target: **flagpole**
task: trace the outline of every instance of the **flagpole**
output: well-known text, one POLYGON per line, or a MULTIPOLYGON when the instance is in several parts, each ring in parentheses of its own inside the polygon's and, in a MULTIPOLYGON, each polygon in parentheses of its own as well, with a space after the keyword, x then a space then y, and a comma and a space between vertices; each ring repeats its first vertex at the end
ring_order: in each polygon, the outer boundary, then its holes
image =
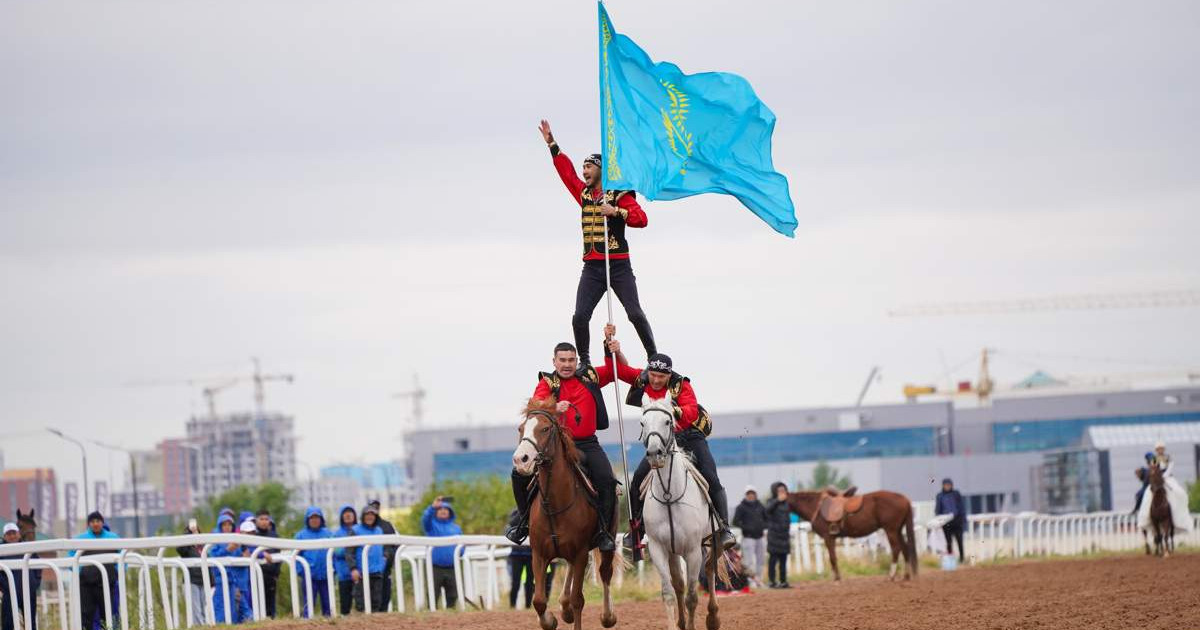
MULTIPOLYGON (((638 491, 630 487, 628 464, 623 426, 622 401, 620 395, 620 387, 619 368, 615 352, 612 359, 613 365, 613 382, 616 407, 624 483, 627 493, 638 491)), ((604 215, 604 252, 606 287, 606 301, 608 320, 608 325, 613 325, 612 292, 609 247, 609 236, 608 217, 604 215)), ((631 499, 627 496, 628 519, 631 526, 633 521, 632 504, 631 499)), ((606 335, 605 342, 605 357, 609 354, 606 335)), ((637 559, 637 549, 635 548, 634 553, 637 559)))

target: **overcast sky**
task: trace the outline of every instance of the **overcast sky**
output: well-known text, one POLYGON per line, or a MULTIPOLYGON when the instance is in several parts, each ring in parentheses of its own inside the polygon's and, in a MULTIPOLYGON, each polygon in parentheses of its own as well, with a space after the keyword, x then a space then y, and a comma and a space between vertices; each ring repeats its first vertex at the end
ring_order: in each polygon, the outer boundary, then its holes
MULTIPOLYGON (((67 481, 80 476, 76 447, 39 432, 48 427, 141 449, 182 433, 188 415, 204 411, 196 386, 128 387, 127 383, 248 374, 255 355, 268 371, 295 373, 296 383, 269 387, 267 406, 295 415, 301 459, 315 466, 341 460, 380 460, 394 455, 408 403, 390 398, 418 373, 429 390, 427 422, 437 425, 511 423, 558 340, 567 339, 580 264, 578 211, 555 175, 535 124, 545 116, 575 162, 598 148, 595 5, 587 0, 339 2, 97 3, 3 3, 0 7, 0 397, 0 444, 9 466, 53 465, 67 481)), ((870 401, 899 401, 902 384, 971 377, 980 347, 997 348, 995 372, 1003 385, 1042 367, 1052 373, 1119 372, 1200 364, 1197 308, 889 320, 887 309, 911 303, 1188 288, 1200 286, 1200 81, 1200 5, 1194 2, 846 2, 698 0, 686 3, 611 1, 612 22, 656 59, 673 61, 687 72, 719 70, 743 74, 777 115, 774 164, 788 176, 799 223, 795 240, 778 236, 730 197, 712 195, 645 205, 650 227, 629 234, 643 302, 660 343, 712 411, 852 403, 872 364, 883 369, 870 401)), ((221 410, 250 409, 252 389, 241 385, 219 396, 221 410)), ((92 476, 106 478, 109 455, 92 448, 92 476)), ((617 322, 630 350, 638 344, 622 313, 617 322)))

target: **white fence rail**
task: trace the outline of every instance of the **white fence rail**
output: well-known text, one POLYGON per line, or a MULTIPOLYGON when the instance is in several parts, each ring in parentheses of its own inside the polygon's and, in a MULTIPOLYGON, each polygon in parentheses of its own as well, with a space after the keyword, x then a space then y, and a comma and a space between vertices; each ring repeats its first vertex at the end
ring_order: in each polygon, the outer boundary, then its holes
MULTIPOLYGON (((1076 555, 1105 551, 1124 551, 1144 549, 1146 543, 1141 529, 1137 527, 1136 516, 1127 513, 1103 512, 1054 515, 1025 512, 1016 514, 1004 513, 970 515, 964 533, 965 555, 970 563, 1004 557, 1021 557, 1041 555, 1076 555)), ((803 572, 825 573, 827 553, 823 540, 812 532, 806 521, 791 526, 792 562, 803 572)), ((875 560, 881 554, 890 554, 886 538, 879 531, 867 537, 838 539, 838 557, 875 560)), ((949 516, 938 516, 914 527, 919 551, 938 554, 946 548, 942 527, 949 521, 949 516)), ((1176 544, 1200 547, 1200 514, 1192 514, 1193 527, 1190 533, 1176 535, 1176 544)))
MULTIPOLYGON (((363 568, 373 546, 396 546, 392 581, 395 592, 391 600, 398 612, 406 612, 406 596, 411 596, 415 609, 434 611, 440 607, 434 586, 432 551, 433 547, 454 547, 457 607, 464 610, 468 599, 490 609, 499 601, 500 561, 508 556, 512 543, 500 536, 467 535, 435 538, 397 535, 382 535, 306 540, 261 537, 241 534, 198 534, 192 535, 119 539, 58 539, 4 545, 4 553, 22 558, 0 561, 0 571, 9 579, 4 605, 11 606, 14 620, 20 618, 19 610, 31 610, 30 571, 51 570, 59 591, 53 598, 61 630, 83 630, 80 614, 80 567, 97 567, 104 595, 103 612, 107 628, 113 628, 113 617, 119 618, 121 630, 130 630, 130 591, 136 591, 136 611, 141 629, 156 630, 155 608, 162 611, 167 630, 192 627, 194 606, 204 606, 206 625, 215 625, 214 602, 210 595, 204 602, 192 602, 188 568, 201 567, 204 593, 212 595, 214 586, 222 585, 224 620, 232 620, 231 586, 228 568, 249 567, 252 620, 265 619, 263 564, 269 563, 262 555, 270 550, 271 560, 290 570, 292 614, 301 617, 301 588, 310 614, 315 612, 312 573, 299 551, 324 550, 327 575, 334 576, 333 559, 336 548, 358 547, 363 568), (208 557, 211 546, 232 544, 257 547, 250 557, 208 557), (166 551, 183 546, 203 546, 200 558, 167 557, 166 551), (119 609, 112 610, 112 588, 106 567, 116 565, 119 609), (39 553, 89 552, 68 557, 38 558, 39 553), (151 585, 156 576, 159 586, 157 597, 151 585), (18 593, 15 576, 21 576, 22 590, 18 593), (412 583, 404 581, 404 568, 408 569, 412 583), (135 570, 132 583, 126 577, 135 570)), ((362 572, 365 614, 371 614, 370 573, 362 572)), ((338 616, 336 580, 330 577, 327 584, 332 616, 338 616)), ((23 630, 34 630, 30 616, 25 615, 23 630)))

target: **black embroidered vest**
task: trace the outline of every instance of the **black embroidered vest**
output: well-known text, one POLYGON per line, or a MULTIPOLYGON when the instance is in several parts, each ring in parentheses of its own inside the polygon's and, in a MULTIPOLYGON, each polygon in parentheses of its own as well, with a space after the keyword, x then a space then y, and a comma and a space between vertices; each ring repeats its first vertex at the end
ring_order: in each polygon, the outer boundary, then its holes
MULTIPOLYGON (((581 219, 583 238, 583 256, 593 253, 603 255, 605 251, 605 219, 601 212, 601 204, 606 203, 616 206, 619 199, 626 194, 633 194, 633 191, 605 191, 599 200, 594 200, 591 189, 586 189, 580 194, 582 208, 581 219)), ((625 235, 626 222, 619 214, 608 218, 608 254, 629 254, 629 247, 625 235)))
MULTIPOLYGON (((609 419, 600 388, 598 382, 598 376, 594 368, 589 365, 586 370, 578 370, 574 376, 583 383, 594 399, 596 413, 595 422, 597 431, 606 430, 609 426, 609 419)), ((539 380, 545 381, 549 387, 551 394, 557 402, 561 386, 561 380, 556 372, 538 372, 539 380)))
MULTIPOLYGON (((626 405, 638 407, 642 406, 645 390, 648 385, 648 370, 643 370, 632 385, 626 399, 626 405)), ((676 403, 683 383, 691 381, 686 377, 672 372, 668 383, 667 391, 672 403, 676 403)), ((692 425, 706 436, 710 435, 712 430, 711 418, 705 408, 698 404, 698 416, 692 425)))

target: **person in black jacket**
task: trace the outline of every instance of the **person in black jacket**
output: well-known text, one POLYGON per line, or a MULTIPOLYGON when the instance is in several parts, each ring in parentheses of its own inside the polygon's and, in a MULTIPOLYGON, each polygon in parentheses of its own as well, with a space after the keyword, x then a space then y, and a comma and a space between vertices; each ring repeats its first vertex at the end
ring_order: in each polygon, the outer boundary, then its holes
POLYGON ((746 487, 743 501, 736 508, 732 521, 733 525, 740 528, 742 535, 741 545, 742 551, 742 563, 746 577, 756 584, 761 585, 760 578, 765 558, 765 541, 763 537, 766 527, 767 515, 764 505, 759 501, 755 487, 751 485, 746 487))
MULTIPOLYGON (((279 550, 268 548, 261 554, 266 563, 262 565, 263 585, 264 590, 263 595, 265 601, 266 615, 272 619, 276 617, 277 607, 277 585, 281 567, 279 563, 273 562, 272 554, 279 550)), ((255 525, 258 536, 274 538, 279 538, 275 524, 268 510, 260 509, 255 516, 255 525)))
MULTIPOLYGON (((191 626, 200 626, 205 625, 206 604, 208 596, 204 588, 203 575, 203 569, 199 566, 194 566, 187 569, 190 597, 192 603, 191 626)), ((180 558, 199 558, 202 550, 202 545, 187 545, 175 548, 180 558)), ((196 519, 190 519, 183 534, 200 534, 196 519)))
MULTIPOLYGON (((0 627, 4 630, 14 630, 16 623, 12 613, 12 608, 8 599, 11 595, 7 577, 4 573, 0 572, 0 593, 3 597, 2 608, 0 612, 0 627)), ((42 569, 30 569, 28 574, 30 578, 30 597, 31 605, 29 610, 30 620, 35 630, 37 626, 37 607, 36 600, 42 577, 42 569)), ((15 587, 17 608, 22 615, 26 614, 26 608, 24 598, 24 577, 25 573, 23 569, 13 569, 13 587, 15 587)), ((19 526, 15 523, 6 523, 3 530, 3 545, 13 544, 22 542, 19 526)), ((0 555, 0 560, 18 560, 23 558, 25 554, 0 555)))
POLYGON ((953 554, 953 542, 957 540, 959 561, 964 563, 963 532, 967 522, 966 504, 960 492, 954 488, 951 478, 944 478, 942 485, 942 490, 937 496, 935 502, 935 515, 951 515, 952 519, 943 526, 947 549, 947 553, 953 554))
MULTIPOLYGON (((385 569, 381 576, 382 600, 381 611, 388 611, 392 596, 392 579, 397 545, 385 545, 383 549, 385 556, 385 569)), ((377 524, 384 534, 393 535, 398 533, 392 523, 378 515, 381 510, 381 501, 373 498, 368 505, 376 511, 378 517, 377 524)))
POLYGON ((790 510, 787 500, 788 491, 784 482, 776 482, 771 485, 771 498, 765 507, 767 527, 767 550, 769 555, 768 574, 771 588, 790 588, 787 576, 787 560, 790 549, 790 510))

